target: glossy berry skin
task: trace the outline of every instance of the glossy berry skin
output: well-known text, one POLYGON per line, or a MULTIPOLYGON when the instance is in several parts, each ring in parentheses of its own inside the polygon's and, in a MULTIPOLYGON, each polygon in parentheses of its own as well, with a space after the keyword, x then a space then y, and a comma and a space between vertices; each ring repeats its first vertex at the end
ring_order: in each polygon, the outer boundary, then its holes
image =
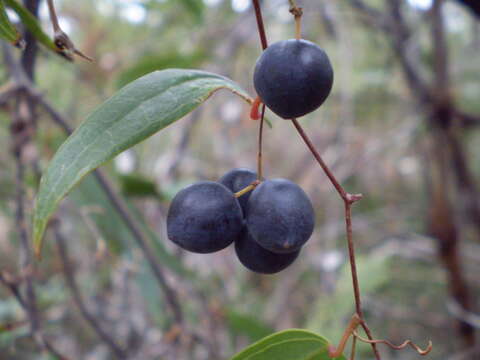
MULTIPOLYGON (((220 178, 219 182, 224 185, 234 193, 238 192, 251 184, 257 179, 257 173, 248 169, 242 168, 237 168, 231 170, 224 175, 220 178)), ((249 198, 251 194, 251 191, 237 198, 245 215, 246 206, 249 198)))
POLYGON ((263 182, 255 188, 250 197, 247 208, 246 219, 247 226, 252 236, 259 245, 268 250, 277 253, 289 253, 297 251, 301 248, 310 237, 314 228, 314 210, 310 200, 303 190, 297 184, 285 179, 272 179, 263 182))
POLYGON ((254 73, 254 86, 262 101, 275 113, 282 118, 289 119, 300 117, 317 109, 326 99, 330 93, 333 83, 333 70, 327 55, 318 45, 306 40, 289 39, 272 44, 264 51, 257 61, 254 73))
POLYGON ((235 250, 238 258, 243 265, 248 269, 254 272, 265 274, 273 274, 282 271, 293 263, 300 253, 300 250, 291 253, 281 254, 274 253, 263 248, 254 240, 246 228, 241 237, 235 241, 235 250))
POLYGON ((182 248, 197 253, 212 253, 225 248, 240 236, 244 225, 243 215, 238 201, 230 190, 220 183, 208 181, 193 184, 181 190, 174 198, 170 206, 167 218, 167 228, 168 238, 182 248))

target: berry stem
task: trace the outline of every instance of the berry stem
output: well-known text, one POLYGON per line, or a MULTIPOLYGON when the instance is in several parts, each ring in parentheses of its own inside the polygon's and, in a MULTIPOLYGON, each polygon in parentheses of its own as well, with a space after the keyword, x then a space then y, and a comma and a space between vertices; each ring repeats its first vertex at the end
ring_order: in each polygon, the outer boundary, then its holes
POLYGON ((265 106, 263 103, 262 108, 260 122, 259 127, 258 144, 257 165, 257 178, 260 182, 263 177, 263 167, 262 156, 263 134, 264 117, 265 113, 265 106))
POLYGON ((251 184, 247 186, 241 190, 235 193, 234 194, 235 197, 238 198, 247 193, 255 189, 255 187, 259 185, 260 183, 260 181, 258 179, 251 184))
POLYGON ((297 6, 295 0, 289 0, 290 6, 290 10, 288 11, 294 15, 295 23, 295 29, 296 39, 299 40, 301 39, 301 20, 303 13, 303 12, 302 8, 297 6))

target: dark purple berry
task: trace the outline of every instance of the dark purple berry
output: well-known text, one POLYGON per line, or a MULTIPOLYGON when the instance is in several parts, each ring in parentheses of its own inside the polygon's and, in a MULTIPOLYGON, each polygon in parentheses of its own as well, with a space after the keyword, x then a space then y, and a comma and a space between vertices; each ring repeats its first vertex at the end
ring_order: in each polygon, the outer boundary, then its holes
POLYGON ((300 117, 317 109, 327 99, 333 84, 333 70, 327 55, 318 45, 306 40, 289 39, 272 44, 264 51, 257 61, 254 74, 254 86, 260 98, 274 113, 283 118, 288 119, 300 117))
POLYGON ((244 225, 243 215, 239 204, 233 193, 223 185, 217 182, 203 181, 189 186, 180 191, 173 199, 167 217, 167 231, 169 239, 184 249, 198 253, 211 253, 225 248, 240 236, 244 225))
POLYGON ((285 254, 278 254, 267 250, 260 246, 251 236, 247 230, 245 230, 240 238, 235 241, 235 249, 237 256, 242 264, 248 269, 254 272, 265 274, 273 274, 282 271, 293 263, 299 254, 300 250, 285 254))
POLYGON ((315 219, 314 210, 310 200, 303 190, 297 184, 285 179, 274 179, 264 181, 258 186, 253 191, 248 202, 246 216, 246 224, 251 235, 259 245, 268 250, 277 253, 289 253, 297 251, 301 248, 310 237, 313 231, 315 219))

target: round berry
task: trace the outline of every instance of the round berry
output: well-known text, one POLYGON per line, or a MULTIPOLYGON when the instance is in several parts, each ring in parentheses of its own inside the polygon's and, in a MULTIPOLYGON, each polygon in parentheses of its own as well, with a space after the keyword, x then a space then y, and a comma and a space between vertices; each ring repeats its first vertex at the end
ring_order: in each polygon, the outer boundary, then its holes
MULTIPOLYGON (((257 179, 257 173, 251 170, 243 168, 237 168, 231 170, 224 175, 220 178, 219 182, 224 185, 234 193, 238 192, 251 184, 257 179)), ((245 215, 246 206, 251 193, 251 191, 239 197, 238 200, 242 209, 245 215)))
POLYGON ((318 45, 306 40, 289 39, 272 44, 264 51, 257 61, 254 73, 254 86, 261 99, 274 113, 283 118, 288 119, 300 117, 317 109, 327 99, 333 84, 333 70, 327 55, 318 45))
POLYGON ((300 187, 291 181, 284 179, 273 179, 262 182, 252 193, 248 202, 246 216, 246 223, 249 231, 252 236, 259 245, 268 250, 277 253, 289 253, 297 251, 301 248, 310 237, 313 231, 315 219, 313 207, 308 197, 300 187))
POLYGON ((254 272, 265 274, 273 274, 282 271, 293 263, 300 253, 300 250, 291 253, 281 254, 274 253, 263 248, 253 239, 247 230, 245 230, 240 238, 235 241, 235 250, 238 258, 243 265, 248 269, 254 272))
POLYGON ((204 181, 193 184, 181 190, 173 199, 167 217, 167 231, 169 239, 184 249, 198 253, 211 253, 225 248, 240 236, 244 225, 243 215, 239 204, 233 193, 222 184, 209 181, 204 181))

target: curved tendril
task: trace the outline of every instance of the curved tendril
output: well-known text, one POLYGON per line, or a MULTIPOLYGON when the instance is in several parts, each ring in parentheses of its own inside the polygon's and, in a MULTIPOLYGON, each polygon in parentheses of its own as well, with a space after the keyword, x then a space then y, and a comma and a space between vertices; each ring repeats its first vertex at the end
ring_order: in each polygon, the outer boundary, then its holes
POLYGON ((374 344, 384 344, 395 350, 399 350, 403 349, 408 346, 410 346, 417 351, 417 353, 423 356, 428 354, 432 349, 433 345, 431 341, 429 341, 427 347, 423 350, 417 345, 410 340, 408 340, 404 341, 401 345, 395 345, 390 342, 387 340, 377 340, 379 339, 372 340, 366 339, 362 337, 354 330, 353 333, 354 337, 361 341, 365 343, 374 344))

